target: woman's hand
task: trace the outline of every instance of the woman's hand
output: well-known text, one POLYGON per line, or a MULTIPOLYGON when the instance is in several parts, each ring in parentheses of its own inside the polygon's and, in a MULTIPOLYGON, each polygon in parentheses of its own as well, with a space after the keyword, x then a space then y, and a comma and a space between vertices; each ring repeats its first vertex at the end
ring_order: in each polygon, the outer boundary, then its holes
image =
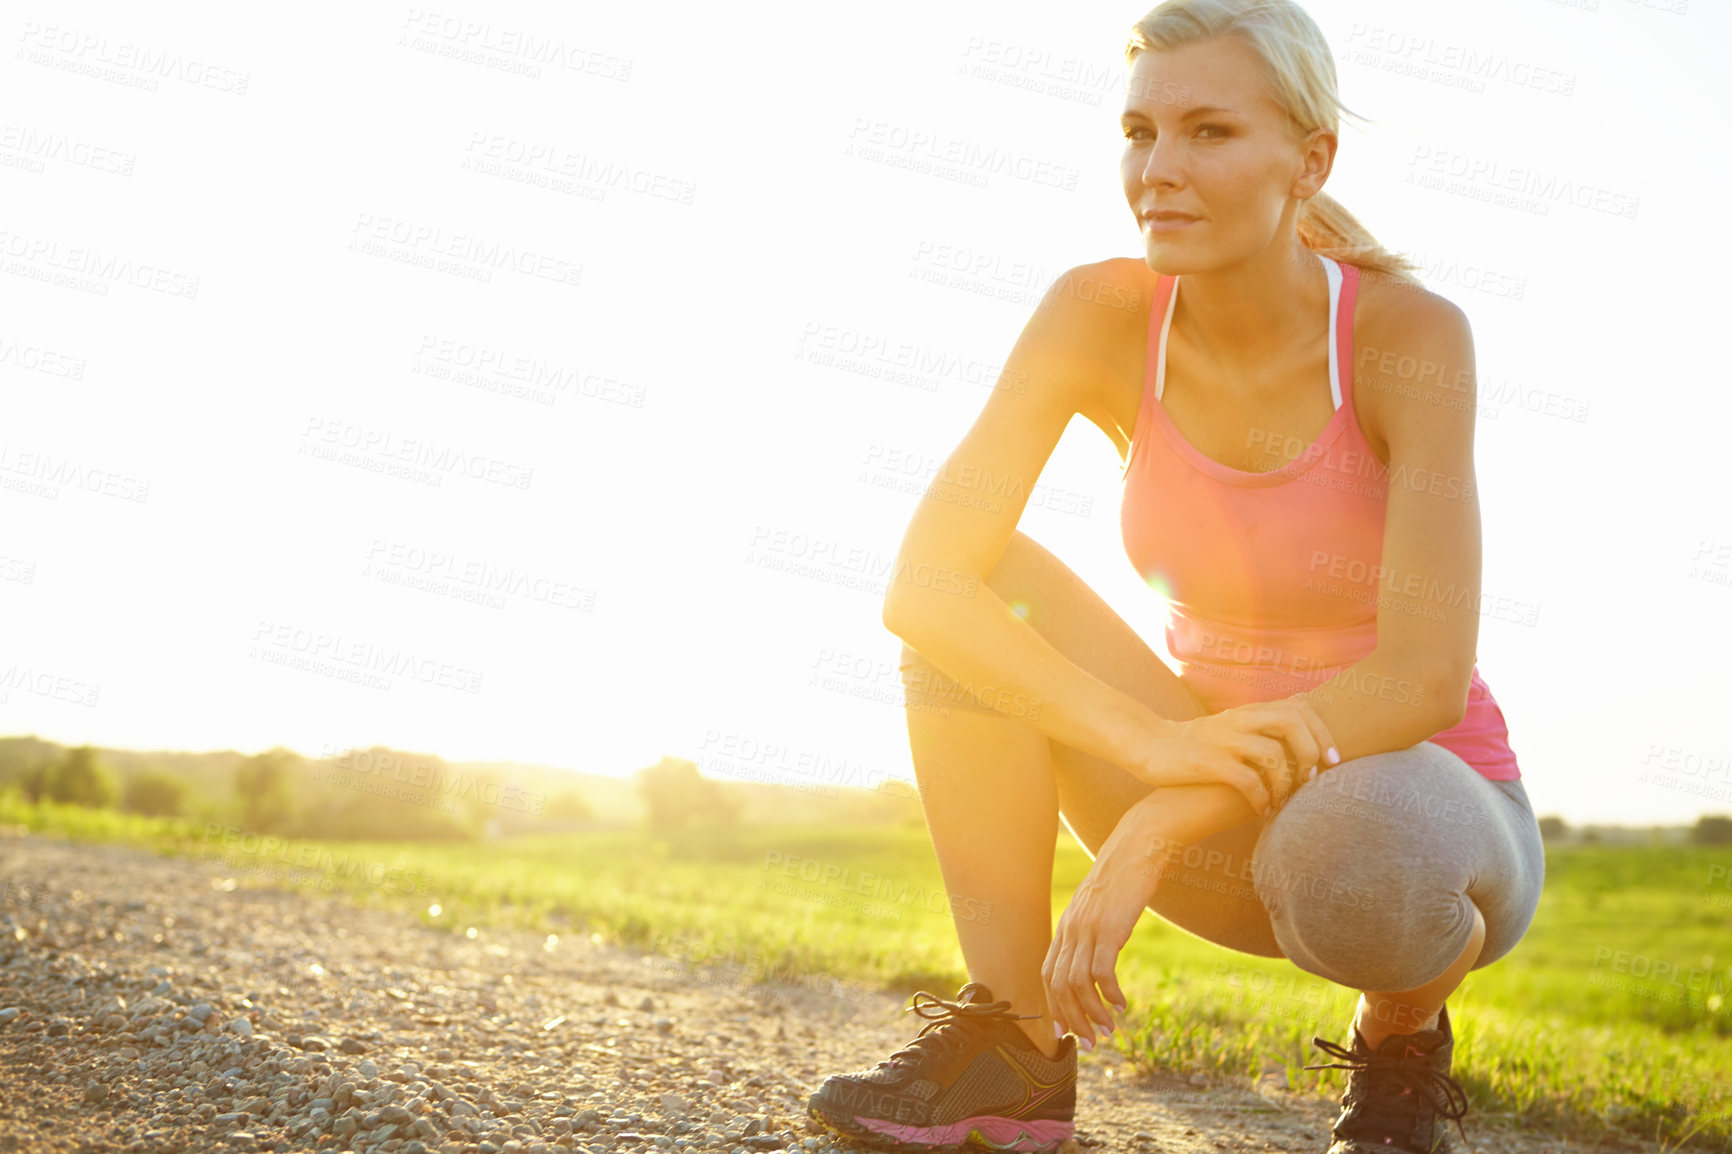
POLYGON ((1239 790, 1255 812, 1268 816, 1280 808, 1294 791, 1321 770, 1339 763, 1331 734, 1307 698, 1299 695, 1230 708, 1186 721, 1163 720, 1155 738, 1147 744, 1140 764, 1128 768, 1135 776, 1155 787, 1184 784, 1224 784, 1239 790))
POLYGON ((1114 1028, 1107 1002, 1122 1013, 1127 1003, 1115 975, 1116 960, 1153 895, 1161 873, 1160 856, 1149 849, 1162 843, 1148 812, 1133 806, 1104 842, 1092 866, 1062 914, 1042 968, 1050 1010, 1059 1028, 1092 1047, 1098 1026, 1103 1036, 1114 1028))

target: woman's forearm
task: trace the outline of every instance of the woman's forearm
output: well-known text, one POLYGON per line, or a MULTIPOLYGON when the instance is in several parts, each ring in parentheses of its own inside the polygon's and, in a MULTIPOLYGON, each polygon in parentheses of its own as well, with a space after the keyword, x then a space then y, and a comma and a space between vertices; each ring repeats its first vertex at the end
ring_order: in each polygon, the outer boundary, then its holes
POLYGON ((983 581, 965 595, 945 591, 905 597, 897 614, 886 614, 886 625, 947 675, 972 688, 983 703, 1005 715, 1025 721, 1040 732, 1071 747, 1129 769, 1147 755, 1148 740, 1167 720, 1143 703, 1099 679, 1066 657, 1016 614, 1000 596, 983 581))
POLYGON ((1119 824, 1126 825, 1135 842, 1161 863, 1176 846, 1182 854, 1184 847, 1198 843, 1215 834, 1238 826, 1259 816, 1238 789, 1220 784, 1187 784, 1158 788, 1129 808, 1119 824))

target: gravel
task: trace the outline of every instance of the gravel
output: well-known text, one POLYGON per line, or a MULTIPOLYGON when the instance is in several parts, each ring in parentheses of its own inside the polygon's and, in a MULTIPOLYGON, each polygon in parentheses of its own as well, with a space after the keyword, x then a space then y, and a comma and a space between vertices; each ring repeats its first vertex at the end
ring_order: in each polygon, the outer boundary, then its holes
MULTIPOLYGON (((77 844, 13 831, 0 840, 0 1151, 323 1151, 359 1154, 645 1154, 785 1152, 827 1154, 864 1148, 838 1139, 806 1120, 804 1100, 825 1074, 869 1066, 918 1032, 903 997, 868 991, 755 985, 747 978, 563 936, 480 930, 475 938, 397 912, 287 891, 207 863, 108 845, 77 844)), ((1263 1086, 1256 1093, 1139 1076, 1111 1046, 1082 1058, 1077 1136, 1063 1154, 1100 1150, 1213 1154, 1219 1150, 1322 1152, 1335 1107, 1263 1086)), ((1541 1136, 1493 1131, 1491 1121, 1469 1114, 1470 1153, 1541 1154, 1541 1136)))

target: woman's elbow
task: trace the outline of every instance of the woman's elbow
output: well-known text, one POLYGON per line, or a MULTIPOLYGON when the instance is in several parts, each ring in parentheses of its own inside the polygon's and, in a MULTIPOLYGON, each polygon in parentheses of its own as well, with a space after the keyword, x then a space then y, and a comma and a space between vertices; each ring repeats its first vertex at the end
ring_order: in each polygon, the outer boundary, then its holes
POLYGON ((1452 728, 1460 723, 1465 716, 1471 685, 1471 667, 1465 670, 1453 668, 1436 671, 1423 682, 1426 686, 1425 698, 1429 704, 1433 722, 1440 724, 1439 732, 1452 728))

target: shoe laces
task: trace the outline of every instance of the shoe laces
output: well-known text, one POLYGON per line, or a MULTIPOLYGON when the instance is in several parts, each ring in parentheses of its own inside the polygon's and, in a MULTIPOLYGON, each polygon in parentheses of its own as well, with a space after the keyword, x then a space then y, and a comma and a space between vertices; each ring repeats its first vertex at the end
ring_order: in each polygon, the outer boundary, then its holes
POLYGON ((1361 1093, 1352 1095, 1353 1119, 1348 1125, 1356 1132, 1342 1137, 1376 1137, 1388 1143, 1393 1135, 1414 1133, 1418 1130, 1421 1098, 1430 1103, 1438 1115, 1455 1122, 1465 1145, 1466 1137, 1460 1121, 1468 1111, 1467 1093, 1451 1076, 1430 1066, 1430 1055, 1399 1057, 1367 1049, 1348 1049, 1326 1039, 1313 1037, 1313 1044, 1343 1062, 1308 1065, 1303 1069, 1348 1069, 1354 1082, 1363 1079, 1361 1093), (1442 1092, 1444 1103, 1438 1103, 1438 1092, 1442 1092))
MULTIPOLYGON (((1039 1014, 1019 1015, 1009 1013, 1011 1003, 1005 1000, 991 1001, 948 1000, 924 991, 917 991, 903 1012, 913 1012, 930 1021, 913 1040, 880 1063, 880 1067, 892 1067, 901 1061, 913 1061, 943 1053, 966 1044, 968 1037, 964 1022, 990 1020, 1009 1022, 1030 1018, 1039 1018, 1039 1014)), ((986 993, 986 987, 971 983, 963 988, 960 998, 965 1000, 971 986, 986 993)))

